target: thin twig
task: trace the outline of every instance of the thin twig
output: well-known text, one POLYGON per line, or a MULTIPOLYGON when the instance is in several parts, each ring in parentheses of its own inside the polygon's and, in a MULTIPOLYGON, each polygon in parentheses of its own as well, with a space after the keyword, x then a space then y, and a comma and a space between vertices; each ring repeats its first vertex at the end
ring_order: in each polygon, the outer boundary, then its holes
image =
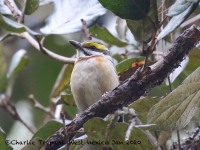
POLYGON ((129 116, 130 114, 132 118, 130 121, 130 123, 125 135, 125 141, 128 141, 129 139, 134 126, 137 124, 137 119, 135 110, 131 108, 130 110, 129 108, 128 114, 129 112, 129 116))
POLYGON ((46 107, 44 106, 35 99, 34 95, 29 95, 29 97, 28 97, 31 102, 33 103, 34 107, 40 110, 41 110, 53 118, 54 118, 54 114, 53 113, 49 107, 46 107))
POLYGON ((19 24, 20 23, 24 23, 25 12, 27 3, 27 0, 23 0, 22 14, 21 15, 18 19, 19 24))
MULTIPOLYGON (((64 112, 61 112, 60 114, 63 124, 64 129, 65 127, 66 126, 65 122, 66 118, 64 112)), ((67 132, 65 128, 64 130, 64 134, 66 140, 67 138, 67 132)), ((69 144, 68 140, 67 140, 66 149, 67 150, 69 150, 69 144)))
POLYGON ((179 130, 177 130, 177 135, 178 145, 178 149, 181 150, 180 135, 179 130))
POLYGON ((167 77, 168 81, 170 90, 171 93, 172 91, 172 85, 170 80, 170 76, 167 77))
POLYGON ((82 31, 85 33, 86 37, 88 40, 92 40, 92 38, 91 34, 90 34, 88 29, 87 26, 86 21, 83 19, 81 19, 82 25, 82 31))
POLYGON ((42 53, 47 55, 47 52, 45 51, 43 46, 41 42, 40 43, 40 39, 36 37, 36 39, 39 45, 39 48, 42 53))
POLYGON ((9 8, 15 20, 18 21, 18 20, 20 16, 20 14, 15 10, 14 5, 13 7, 9 0, 4 0, 4 4, 9 8))
POLYGON ((10 100, 9 98, 5 96, 5 97, 0 99, 0 107, 1 107, 7 112, 16 120, 20 122, 32 133, 34 133, 33 129, 27 124, 24 122, 18 113, 15 106, 10 100))
POLYGON ((200 131, 200 127, 199 125, 196 131, 195 131, 193 136, 192 137, 193 141, 197 135, 198 135, 200 131))
POLYGON ((190 19, 186 21, 182 24, 181 25, 180 27, 183 28, 187 27, 193 24, 198 21, 199 23, 200 18, 200 14, 197 15, 190 19))
MULTIPOLYGON (((119 55, 125 56, 129 55, 134 54, 142 55, 144 53, 140 50, 128 50, 130 51, 120 52, 119 51, 119 55)), ((158 55, 163 56, 164 55, 163 52, 158 51, 154 51, 152 54, 154 55, 158 55)))
POLYGON ((24 32, 20 34, 18 34, 16 35, 26 39, 27 41, 28 39, 28 42, 40 52, 41 52, 50 57, 60 62, 62 62, 68 64, 74 64, 74 63, 76 59, 74 58, 70 58, 62 56, 51 51, 44 47, 42 47, 43 52, 42 52, 39 44, 28 32, 24 32), (45 50, 45 54, 44 52, 45 50))

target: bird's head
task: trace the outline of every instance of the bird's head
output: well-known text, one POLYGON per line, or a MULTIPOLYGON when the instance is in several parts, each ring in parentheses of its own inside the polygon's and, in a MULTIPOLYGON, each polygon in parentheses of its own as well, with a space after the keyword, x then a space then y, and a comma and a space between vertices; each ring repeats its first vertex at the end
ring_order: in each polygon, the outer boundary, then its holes
POLYGON ((108 48, 107 48, 102 44, 98 42, 90 41, 86 41, 82 43, 72 40, 68 41, 76 48, 77 52, 77 57, 80 58, 85 57, 96 56, 100 55, 103 56, 107 57, 105 56, 110 56, 110 54, 108 48))

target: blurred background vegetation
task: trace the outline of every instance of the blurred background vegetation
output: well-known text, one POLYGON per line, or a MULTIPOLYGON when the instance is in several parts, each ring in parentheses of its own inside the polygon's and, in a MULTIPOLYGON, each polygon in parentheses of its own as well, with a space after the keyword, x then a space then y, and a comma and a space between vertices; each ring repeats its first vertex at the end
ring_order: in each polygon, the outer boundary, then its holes
MULTIPOLYGON (((134 26, 146 26, 143 24, 131 23, 134 19, 139 20, 143 20, 145 16, 135 16, 135 18, 127 18, 112 8, 112 4, 106 6, 103 1, 100 1, 106 9, 102 8, 98 11, 92 10, 88 13, 98 14, 87 21, 87 14, 79 17, 73 24, 67 25, 64 14, 72 16, 68 21, 73 21, 73 16, 71 10, 76 9, 87 9, 89 5, 84 5, 85 8, 80 7, 78 0, 71 2, 44 0, 39 1, 34 0, 37 4, 35 8, 29 7, 30 3, 26 9, 35 10, 30 13, 25 15, 24 21, 24 25, 33 31, 40 34, 31 34, 40 38, 45 35, 43 46, 56 53, 68 57, 74 57, 76 52, 74 48, 69 44, 68 40, 73 40, 82 41, 87 40, 86 31, 82 31, 84 26, 79 19, 85 19, 90 32, 94 37, 94 39, 98 39, 109 47, 116 63, 118 73, 122 73, 130 69, 132 65, 135 61, 139 62, 144 60, 144 47, 148 45, 152 39, 156 37, 169 23, 171 18, 177 17, 172 13, 178 13, 173 7, 171 13, 167 18, 167 12, 174 3, 174 7, 180 6, 181 14, 187 8, 192 7, 185 16, 179 17, 176 21, 182 19, 181 23, 177 24, 175 30, 164 33, 165 35, 159 34, 161 41, 156 45, 157 51, 165 54, 175 39, 179 36, 181 32, 192 24, 200 25, 200 21, 190 21, 191 18, 199 17, 199 1, 195 0, 189 2, 185 0, 179 1, 182 5, 175 3, 175 0, 167 0, 157 1, 155 13, 159 22, 156 25, 156 30, 151 36, 147 30, 141 35, 137 31, 141 29, 134 26), (54 32, 50 32, 52 22, 57 21, 53 16, 64 21, 63 25, 54 32), (56 13, 63 11, 60 16, 56 13), (122 19, 127 19, 128 27, 125 21, 122 19), (64 12, 69 6, 70 10, 64 12), (138 52, 134 54, 134 50, 138 52), (66 7, 62 6, 63 3, 66 7)), ((1 38, 0 49, 0 97, 8 96, 16 108, 23 121, 27 123, 35 132, 46 123, 49 121, 48 116, 44 111, 35 108, 28 97, 32 94, 37 101, 46 107, 52 106, 52 92, 55 92, 55 84, 59 74, 64 65, 63 63, 53 59, 37 51, 26 39, 19 36, 17 30, 13 32, 7 28, 9 23, 5 26, 2 16, 6 16, 10 19, 15 20, 14 15, 5 12, 9 12, 6 4, 1 0, 0 5, 1 18, 0 21, 0 38, 9 32, 12 36, 1 38), (14 56, 21 48, 27 51, 24 57, 26 62, 9 81, 6 76, 14 56)), ((25 136, 28 140, 32 138, 32 133, 24 127, 22 123, 15 119, 4 109, 0 108, 0 126, 6 133, 8 139, 19 139, 25 136)), ((197 46, 184 61, 181 69, 174 74, 172 86, 175 89, 190 74, 200 65, 200 56, 199 47, 197 46)), ((152 90, 148 96, 157 96, 161 97, 169 93, 169 87, 164 82, 163 85, 152 90)), ((67 106, 68 115, 68 119, 73 118, 77 112, 75 106, 67 106)), ((15 8, 19 8, 19 12, 23 10, 24 0, 9 1, 16 4, 15 8)), ((66 85, 61 85, 61 90, 58 90, 58 97, 64 88, 69 90, 69 81, 66 85)), ((150 0, 151 10, 155 1, 150 0)), ((16 27, 17 25, 12 24, 11 27, 16 27)), ((142 7, 145 1, 141 1, 142 7)), ((70 73, 66 79, 69 80, 70 73)), ((149 14, 149 7, 146 13, 149 14)), ((149 6, 148 2, 145 6, 149 6)), ((136 0, 136 3, 141 3, 136 0)), ((94 1, 95 4, 99 1, 94 1)), ((66 94, 69 91, 65 90, 66 94)), ((154 59, 150 64, 156 60, 154 59)), ((76 14, 80 15, 81 13, 76 14)))

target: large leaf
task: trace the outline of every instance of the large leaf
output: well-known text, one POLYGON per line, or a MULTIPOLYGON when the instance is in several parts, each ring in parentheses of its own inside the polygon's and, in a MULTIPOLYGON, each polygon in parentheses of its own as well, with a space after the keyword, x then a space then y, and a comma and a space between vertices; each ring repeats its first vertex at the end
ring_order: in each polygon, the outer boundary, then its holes
POLYGON ((145 18, 145 17, 149 10, 150 4, 150 0, 125 0, 127 1, 121 0, 99 0, 99 1, 104 7, 108 9, 114 13, 118 16, 124 19, 129 19, 133 20, 137 19, 136 20, 145 18))
POLYGON ((94 26, 89 29, 90 33, 92 33, 93 36, 99 39, 103 40, 109 44, 111 45, 115 45, 121 47, 123 47, 127 45, 127 43, 123 42, 117 38, 112 35, 105 27, 101 27, 94 25, 96 26, 94 26))
POLYGON ((192 50, 189 54, 189 61, 190 59, 189 63, 186 68, 185 71, 187 74, 188 75, 198 68, 200 65, 200 60, 199 62, 200 58, 200 51, 199 53, 200 49, 195 48, 195 49, 192 50))
POLYGON ((36 11, 38 9, 39 5, 39 0, 27 0, 25 10, 25 14, 29 15, 36 11))
POLYGON ((14 55, 12 58, 9 69, 7 73, 7 77, 8 79, 9 80, 15 76, 17 74, 26 66, 28 62, 27 53, 25 50, 21 49, 22 50, 18 50, 14 55))
POLYGON ((6 82, 7 84, 6 75, 7 63, 6 63, 3 51, 0 47, 0 93, 6 89, 6 82))
POLYGON ((151 22, 150 23, 149 18, 144 18, 146 19, 138 20, 126 20, 128 26, 131 32, 134 36, 135 40, 139 42, 149 42, 153 34, 153 26, 151 22))
POLYGON ((128 26, 130 30, 134 36, 135 40, 141 42, 149 42, 151 39, 156 30, 157 26, 158 27, 157 4, 155 0, 149 0, 151 1, 150 10, 148 14, 146 15, 149 15, 140 20, 131 20, 127 19, 126 21, 128 26))
POLYGON ((26 26, 15 21, 7 17, 3 16, 0 14, 0 27, 2 27, 9 32, 18 33, 22 33, 26 31, 33 35, 38 36, 38 37, 41 36, 42 36, 42 35, 32 30, 26 26))
POLYGON ((3 150, 10 150, 14 149, 10 147, 9 144, 11 144, 9 140, 6 140, 6 136, 2 129, 0 127, 0 149, 3 150))
POLYGON ((85 20, 87 25, 90 26, 97 18, 98 17, 106 13, 106 11, 102 6, 97 0, 58 0, 53 4, 55 5, 54 12, 48 19, 48 24, 47 22, 46 26, 41 29, 41 32, 45 34, 64 34, 80 31, 82 28, 81 18, 85 20))
POLYGON ((149 123, 154 123, 158 125, 156 129, 167 130, 181 129, 183 128, 188 124, 198 109, 198 108, 200 104, 200 67, 194 71, 190 76, 188 76, 183 83, 167 96, 152 107, 148 115, 149 123))
POLYGON ((45 145, 45 141, 39 138, 33 138, 35 139, 31 139, 30 144, 28 144, 21 149, 22 150, 42 150, 42 147, 46 146, 45 145))
MULTIPOLYGON (((26 0, 26 4, 24 13, 27 15, 30 15, 38 9, 40 2, 40 0, 26 0)), ((25 0, 14 0, 19 9, 22 9, 20 10, 24 9, 24 4, 25 6, 24 1, 25 0)))
POLYGON ((163 38, 164 37, 169 34, 182 24, 189 16, 197 7, 200 0, 198 0, 198 1, 194 3, 190 3, 190 6, 186 7, 188 8, 186 9, 181 13, 180 14, 173 17, 171 19, 167 25, 165 27, 159 34, 157 38, 159 40, 163 38))
POLYGON ((71 75, 74 65, 73 65, 67 64, 69 65, 64 65, 64 66, 60 72, 58 77, 56 81, 52 91, 51 93, 51 97, 55 97, 59 96, 60 93, 66 89, 70 82, 70 79, 71 75))
POLYGON ((45 147, 45 142, 48 137, 54 133, 59 129, 64 126, 63 125, 63 124, 60 123, 56 121, 49 121, 49 122, 39 129, 33 136, 31 140, 32 143, 34 142, 34 144, 27 144, 22 150, 30 150, 41 149, 44 145, 45 147))
POLYGON ((136 111, 137 115, 142 122, 142 123, 146 124, 147 122, 147 115, 151 107, 157 103, 160 99, 161 98, 155 97, 147 97, 140 99, 132 103, 129 107, 129 108, 133 108, 136 111))
POLYGON ((4 28, 8 31, 10 32, 21 33, 26 31, 25 27, 24 26, 24 25, 18 23, 8 18, 1 15, 0 16, 0 26, 4 28))
POLYGON ((104 142, 96 145, 101 146, 109 146, 113 149, 120 150, 124 149, 127 150, 134 150, 132 149, 141 150, 149 150, 153 149, 153 148, 147 137, 141 129, 137 128, 134 127, 131 133, 130 137, 128 141, 125 141, 125 138, 126 132, 128 128, 128 124, 124 123, 116 123, 113 127, 108 130, 108 125, 109 123, 100 118, 93 118, 84 124, 84 129, 86 132, 89 138, 89 141, 93 140, 96 141, 104 141, 104 142), (105 143, 105 138, 106 134, 108 135, 106 143, 105 143))
POLYGON ((178 15, 184 11, 190 6, 192 2, 190 2, 186 0, 177 0, 169 9, 167 15, 168 16, 170 17, 178 15))
POLYGON ((56 132, 56 131, 62 127, 63 127, 63 124, 60 123, 56 121, 50 121, 42 127, 33 135, 32 139, 39 138, 43 140, 45 140, 51 135, 56 132))

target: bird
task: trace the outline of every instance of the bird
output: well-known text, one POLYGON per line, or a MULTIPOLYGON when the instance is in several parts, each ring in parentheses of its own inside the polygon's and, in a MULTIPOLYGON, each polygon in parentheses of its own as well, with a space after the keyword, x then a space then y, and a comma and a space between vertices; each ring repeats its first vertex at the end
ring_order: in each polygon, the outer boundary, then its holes
POLYGON ((86 41, 81 43, 77 41, 71 40, 69 42, 72 46, 76 48, 77 55, 77 59, 74 66, 71 76, 70 83, 72 94, 74 98, 76 104, 80 113, 84 112, 85 110, 101 98, 106 93, 112 90, 119 85, 119 79, 114 65, 113 60, 107 47, 101 43, 100 42, 92 41, 86 41))

